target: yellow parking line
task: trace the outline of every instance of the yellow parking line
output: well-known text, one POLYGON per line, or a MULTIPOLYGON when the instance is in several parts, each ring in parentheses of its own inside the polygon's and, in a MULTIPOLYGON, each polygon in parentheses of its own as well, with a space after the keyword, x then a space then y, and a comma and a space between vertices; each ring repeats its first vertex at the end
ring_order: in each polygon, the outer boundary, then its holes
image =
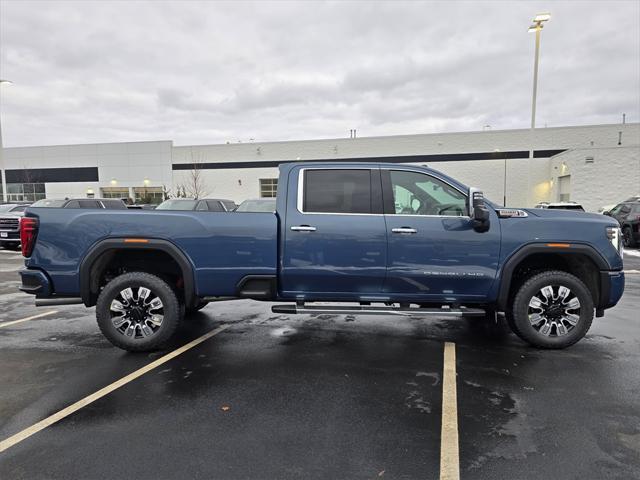
POLYGON ((4 322, 0 323, 0 328, 8 326, 13 325, 32 320, 57 313, 59 311, 53 310, 51 311, 45 312, 29 317, 13 321, 4 322))
POLYGON ((442 416, 441 439, 440 468, 440 480, 459 480, 460 476, 459 469, 458 417, 457 411, 456 362, 455 343, 445 342, 444 353, 443 378, 442 416))
POLYGON ((210 338, 220 333, 231 326, 229 323, 216 328, 196 339, 154 361, 109 385, 82 399, 12 436, 0 442, 0 453, 53 424, 61 420, 84 407, 138 378, 183 353, 200 344, 210 338))

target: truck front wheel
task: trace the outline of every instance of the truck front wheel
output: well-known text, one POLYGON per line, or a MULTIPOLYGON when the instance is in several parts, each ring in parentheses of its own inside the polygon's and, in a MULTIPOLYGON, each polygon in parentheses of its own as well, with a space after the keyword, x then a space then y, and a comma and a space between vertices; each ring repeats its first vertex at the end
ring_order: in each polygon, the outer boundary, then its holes
POLYGON ((538 348, 557 349, 564 348, 574 344, 585 336, 591 325, 594 313, 594 302, 590 291, 580 279, 573 275, 563 271, 546 271, 532 276, 520 287, 515 296, 512 307, 510 324, 515 333, 526 342, 538 348))
POLYGON ((131 272, 116 277, 105 286, 97 299, 96 314, 99 327, 106 338, 114 345, 127 351, 149 351, 159 348, 173 335, 180 320, 180 304, 172 288, 163 280, 157 276, 142 272, 131 272))

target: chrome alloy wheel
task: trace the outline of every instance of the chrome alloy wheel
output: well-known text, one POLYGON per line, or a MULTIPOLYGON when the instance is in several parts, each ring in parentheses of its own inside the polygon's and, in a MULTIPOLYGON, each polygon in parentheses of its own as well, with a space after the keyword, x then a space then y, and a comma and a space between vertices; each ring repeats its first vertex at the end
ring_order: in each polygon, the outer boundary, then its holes
POLYGON ((580 319, 580 302, 576 295, 572 293, 570 289, 564 286, 552 285, 547 285, 539 290, 530 300, 528 306, 528 316, 531 326, 544 336, 559 337, 567 334, 576 326, 580 319))
POLYGON ((123 335, 132 338, 146 338, 155 334, 161 326, 164 318, 163 304, 160 298, 147 288, 143 287, 134 287, 122 290, 112 301, 110 305, 111 321, 118 332, 123 335))

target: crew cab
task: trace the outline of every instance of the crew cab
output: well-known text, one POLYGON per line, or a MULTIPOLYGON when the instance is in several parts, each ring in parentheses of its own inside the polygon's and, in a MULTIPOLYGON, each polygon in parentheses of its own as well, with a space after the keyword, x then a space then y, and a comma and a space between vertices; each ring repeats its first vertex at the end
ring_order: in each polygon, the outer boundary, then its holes
POLYGON ((501 208, 484 199, 482 193, 428 167, 385 163, 314 162, 281 164, 275 212, 141 211, 113 211, 28 208, 21 226, 22 246, 26 269, 21 270, 22 290, 36 296, 36 305, 82 304, 95 307, 99 329, 114 345, 132 351, 146 351, 163 345, 173 334, 182 317, 212 301, 246 298, 278 302, 271 310, 283 314, 330 313, 436 316, 475 316, 493 319, 503 313, 514 332, 529 344, 543 348, 564 348, 585 336, 594 318, 618 302, 624 289, 621 235, 618 222, 606 216, 561 210, 501 208))

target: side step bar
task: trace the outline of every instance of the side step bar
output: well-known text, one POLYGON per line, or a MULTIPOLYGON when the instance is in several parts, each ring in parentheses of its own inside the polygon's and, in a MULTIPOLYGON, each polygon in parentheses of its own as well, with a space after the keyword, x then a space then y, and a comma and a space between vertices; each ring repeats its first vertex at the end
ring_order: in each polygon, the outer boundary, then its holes
POLYGON ((50 298, 35 298, 35 307, 52 306, 70 305, 77 304, 83 304, 82 298, 78 297, 54 297, 50 298))
POLYGON ((461 307, 453 308, 422 308, 400 307, 352 306, 310 306, 293 304, 273 305, 271 312, 281 314, 323 314, 346 315, 352 314, 365 315, 387 315, 410 316, 485 316, 485 311, 481 309, 461 307))

